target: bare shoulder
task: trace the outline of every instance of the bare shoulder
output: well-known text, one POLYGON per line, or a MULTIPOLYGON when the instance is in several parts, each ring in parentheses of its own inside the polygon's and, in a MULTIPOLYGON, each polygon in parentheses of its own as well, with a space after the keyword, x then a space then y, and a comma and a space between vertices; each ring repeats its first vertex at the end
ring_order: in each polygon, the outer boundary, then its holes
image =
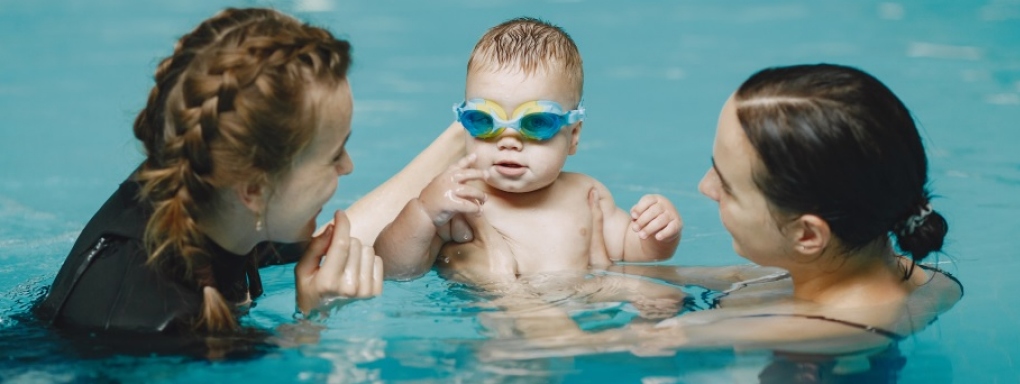
POLYGON ((564 172, 566 171, 560 173, 558 177, 557 182, 561 182, 567 184, 573 184, 591 186, 595 184, 601 185, 597 180, 590 176, 585 174, 573 172, 564 172))
POLYGON ((572 190, 580 193, 584 193, 586 197, 588 192, 593 188, 598 189, 601 195, 606 198, 611 197, 609 190, 598 180, 586 174, 570 172, 562 172, 556 182, 572 190))

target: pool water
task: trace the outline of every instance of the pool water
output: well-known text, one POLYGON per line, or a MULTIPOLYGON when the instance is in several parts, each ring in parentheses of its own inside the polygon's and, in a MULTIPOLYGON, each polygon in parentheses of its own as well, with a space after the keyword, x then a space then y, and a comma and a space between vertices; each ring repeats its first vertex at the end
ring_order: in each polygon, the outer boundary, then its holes
MULTIPOLYGON (((469 292, 432 274, 411 282, 386 282, 383 297, 347 305, 317 328, 292 328, 319 341, 215 361, 179 356, 100 355, 83 358, 65 339, 29 325, 23 313, 50 283, 83 224, 142 158, 130 127, 151 86, 153 69, 179 36, 224 6, 271 6, 328 28, 353 42, 355 62, 350 76, 355 96, 354 135, 349 147, 357 171, 345 178, 324 212, 345 207, 396 171, 452 120, 449 106, 463 97, 465 61, 477 38, 489 27, 516 16, 538 16, 564 27, 577 41, 585 63, 585 103, 588 113, 579 153, 568 160, 567 169, 592 175, 608 186, 620 206, 630 206, 644 193, 661 193, 672 199, 685 219, 684 239, 671 265, 726 265, 744 262, 734 254, 713 202, 699 195, 695 186, 708 167, 716 116, 727 95, 755 70, 772 65, 830 62, 857 66, 879 77, 903 99, 920 123, 928 150, 935 207, 952 226, 939 264, 964 282, 967 296, 929 328, 901 343, 901 382, 1019 382, 1020 315, 1009 281, 1019 271, 1020 195, 1020 78, 1020 0, 799 1, 516 1, 204 1, 55 0, 43 2, 0 0, 0 363, 0 382, 186 382, 240 379, 252 382, 501 381, 546 382, 753 382, 770 360, 769 354, 695 350, 668 357, 638 357, 623 353, 504 362, 475 358, 488 336, 480 320, 488 310, 469 292)), ((263 270, 267 293, 245 321, 266 328, 295 324, 291 266, 263 270)))

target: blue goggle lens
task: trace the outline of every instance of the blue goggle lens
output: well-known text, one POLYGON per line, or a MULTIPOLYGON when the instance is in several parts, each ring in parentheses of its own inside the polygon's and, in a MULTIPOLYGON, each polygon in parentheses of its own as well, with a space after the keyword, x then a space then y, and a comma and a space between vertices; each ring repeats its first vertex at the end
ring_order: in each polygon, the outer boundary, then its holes
POLYGON ((480 138, 486 138, 494 136, 494 120, 490 114, 477 110, 465 110, 460 113, 459 119, 461 123, 473 137, 480 138))
POLYGON ((548 112, 540 112, 526 115, 522 117, 520 122, 522 134, 540 140, 546 140, 551 138, 557 134, 565 122, 562 116, 548 112))
MULTIPOLYGON (((520 120, 520 132, 524 138, 537 140, 548 140, 556 135, 565 122, 563 117, 551 112, 539 112, 523 116, 520 120)), ((477 110, 463 110, 459 116, 460 122, 473 137, 480 138, 491 138, 501 133, 503 129, 497 129, 494 125, 494 120, 490 114, 477 110)))

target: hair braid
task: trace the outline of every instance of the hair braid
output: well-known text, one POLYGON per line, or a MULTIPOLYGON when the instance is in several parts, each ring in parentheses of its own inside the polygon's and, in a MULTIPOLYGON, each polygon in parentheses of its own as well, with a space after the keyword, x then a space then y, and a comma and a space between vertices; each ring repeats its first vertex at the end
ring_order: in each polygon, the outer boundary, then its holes
POLYGON ((145 144, 147 159, 135 177, 141 185, 141 199, 152 204, 153 212, 146 227, 144 240, 149 253, 149 263, 159 268, 176 271, 200 288, 204 297, 202 313, 196 326, 212 333, 237 328, 230 307, 216 289, 206 237, 199 228, 198 221, 217 212, 217 190, 244 182, 264 183, 290 165, 296 154, 310 142, 314 134, 311 88, 339 84, 345 79, 349 61, 349 43, 334 38, 328 31, 306 25, 276 11, 261 9, 228 9, 206 21, 178 41, 173 55, 159 64, 146 108, 137 116, 134 128, 136 137, 145 144))

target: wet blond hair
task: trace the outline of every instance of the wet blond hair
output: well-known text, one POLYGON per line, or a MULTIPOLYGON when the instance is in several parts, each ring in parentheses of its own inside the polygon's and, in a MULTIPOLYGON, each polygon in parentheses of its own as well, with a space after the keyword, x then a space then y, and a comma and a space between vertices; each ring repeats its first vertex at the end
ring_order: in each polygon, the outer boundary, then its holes
POLYGON ((315 129, 315 90, 325 87, 338 87, 345 79, 350 60, 348 42, 336 39, 326 30, 310 26, 277 11, 266 9, 227 9, 200 24, 196 29, 179 40, 172 55, 158 65, 147 105, 139 114, 134 125, 135 136, 143 143, 147 157, 134 179, 141 184, 140 200, 151 203, 153 212, 146 225, 144 238, 149 265, 181 276, 198 287, 204 298, 196 329, 214 333, 237 329, 236 317, 218 290, 210 263, 209 242, 196 224, 199 218, 216 214, 219 202, 215 191, 244 181, 267 185, 272 178, 287 170, 296 156, 313 138, 315 129))
POLYGON ((583 93, 583 64, 578 48, 570 36, 561 28, 545 21, 535 18, 523 17, 509 20, 489 29, 476 44, 472 52, 467 66, 468 74, 477 71, 518 70, 529 76, 541 71, 553 74, 563 74, 576 90, 578 101, 583 93))

